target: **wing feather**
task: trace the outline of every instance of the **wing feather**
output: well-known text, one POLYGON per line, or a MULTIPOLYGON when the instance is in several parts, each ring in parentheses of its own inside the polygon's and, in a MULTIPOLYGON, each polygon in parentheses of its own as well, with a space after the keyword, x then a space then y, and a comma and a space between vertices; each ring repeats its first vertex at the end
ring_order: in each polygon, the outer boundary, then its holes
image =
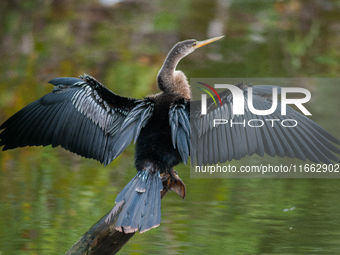
MULTIPOLYGON (((281 116, 281 106, 279 103, 276 110, 268 116, 256 115, 250 112, 246 102, 244 115, 233 115, 232 109, 233 99, 230 91, 226 90, 220 93, 223 105, 219 106, 208 100, 207 115, 201 115, 198 100, 190 103, 192 120, 191 139, 194 139, 191 144, 191 154, 193 164, 203 165, 223 162, 234 159, 238 160, 246 155, 250 155, 256 154, 262 157, 265 153, 273 157, 277 155, 281 157, 289 157, 304 160, 308 159, 314 162, 332 163, 332 161, 340 162, 340 160, 334 153, 340 154, 340 149, 332 143, 340 144, 338 140, 320 126, 300 113, 287 106, 287 116, 281 116), (254 127, 248 126, 248 121, 252 119, 258 119, 264 126, 254 127), (228 124, 220 124, 213 128, 213 119, 217 118, 228 120, 228 124), (278 122, 285 121, 285 125, 295 125, 290 119, 294 119, 298 121, 298 125, 294 128, 284 127, 278 122), (272 123, 269 119, 274 119, 279 120, 272 123)), ((274 87, 278 88, 278 93, 282 92, 279 86, 261 85, 259 86, 253 86, 253 100, 254 108, 261 110, 269 109, 272 103, 271 98, 271 94, 274 87)), ((243 91, 245 100, 247 100, 248 87, 242 84, 237 85, 243 91)), ((252 123, 254 126, 259 124, 252 123)))
POLYGON ((184 163, 186 164, 188 160, 190 153, 190 129, 189 112, 187 108, 188 103, 183 101, 184 102, 176 102, 171 105, 169 111, 169 124, 171 128, 171 136, 173 145, 178 151, 184 163))
POLYGON ((80 79, 67 77, 54 79, 48 82, 56 86, 53 91, 27 106, 15 114, 0 126, 0 130, 4 129, 0 134, 0 146, 4 146, 3 150, 26 146, 52 145, 52 147, 60 146, 83 157, 95 159, 106 165, 119 155, 133 139, 137 139, 141 130, 146 124, 153 112, 153 103, 150 99, 146 100, 133 99, 119 96, 110 91, 92 77, 86 75, 80 79))

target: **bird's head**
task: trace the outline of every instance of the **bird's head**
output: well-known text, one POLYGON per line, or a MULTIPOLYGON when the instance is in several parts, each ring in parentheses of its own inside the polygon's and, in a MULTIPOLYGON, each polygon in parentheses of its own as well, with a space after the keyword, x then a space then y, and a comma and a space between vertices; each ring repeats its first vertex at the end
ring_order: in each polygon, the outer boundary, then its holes
POLYGON ((158 86, 161 90, 169 94, 181 96, 181 97, 190 99, 190 87, 188 83, 187 79, 184 73, 180 71, 176 71, 176 67, 180 60, 197 49, 205 45, 209 44, 218 40, 225 36, 216 37, 202 41, 198 41, 193 39, 186 40, 178 43, 172 48, 164 62, 163 65, 158 74, 157 80, 158 86))
POLYGON ((178 55, 178 59, 179 57, 180 59, 191 53, 197 49, 205 45, 209 44, 218 40, 224 37, 224 35, 222 36, 220 36, 212 38, 202 41, 198 41, 194 39, 191 39, 180 42, 176 44, 173 48, 172 52, 174 55, 178 55))

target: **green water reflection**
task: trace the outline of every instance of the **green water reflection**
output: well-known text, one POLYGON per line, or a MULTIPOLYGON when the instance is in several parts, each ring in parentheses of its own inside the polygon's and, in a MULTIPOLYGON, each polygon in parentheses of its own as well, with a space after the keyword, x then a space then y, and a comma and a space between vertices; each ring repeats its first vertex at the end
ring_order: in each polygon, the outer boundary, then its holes
MULTIPOLYGON (((123 1, 111 7, 102 6, 99 1, 80 0, 74 1, 31 1, 0 1, 0 122, 53 88, 45 82, 59 76, 76 76, 85 72, 95 77, 113 91, 124 96, 139 97, 158 92, 155 77, 169 49, 178 41, 190 38, 202 39, 225 33, 224 40, 191 54, 178 65, 190 77, 320 77, 339 78, 340 68, 339 1, 227 1, 179 0, 174 4, 167 1, 123 1)), ((177 166, 177 170, 187 186, 187 198, 183 201, 172 192, 162 200, 162 221, 160 227, 143 234, 136 234, 122 250, 120 254, 340 254, 340 181, 336 179, 190 179, 189 166, 177 166)), ((133 163, 133 144, 119 158, 105 168, 94 160, 87 160, 59 148, 24 148, 0 153, 0 254, 63 254, 89 228, 113 207, 115 196, 135 174, 133 163)), ((340 92, 340 87, 322 86, 316 87, 306 84, 318 102, 309 106, 314 118, 338 138, 340 102, 337 97, 340 92)), ((257 163, 263 160, 275 164, 287 159, 248 157, 240 161, 246 164, 257 163)))

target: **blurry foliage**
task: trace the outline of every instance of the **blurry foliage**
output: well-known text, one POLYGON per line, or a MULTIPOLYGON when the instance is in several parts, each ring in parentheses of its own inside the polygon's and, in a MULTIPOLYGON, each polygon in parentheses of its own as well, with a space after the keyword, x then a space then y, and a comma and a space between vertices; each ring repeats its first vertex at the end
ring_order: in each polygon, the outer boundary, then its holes
MULTIPOLYGON (((178 41, 190 38, 205 39, 210 35, 226 34, 225 40, 198 51, 184 59, 179 66, 189 77, 339 77, 340 38, 339 1, 317 0, 263 1, 191 0, 166 1, 162 0, 142 1, 126 0, 109 7, 102 6, 99 0, 1 0, 0 8, 0 123, 26 105, 52 90, 52 86, 46 81, 61 76, 76 76, 85 73, 92 75, 117 94, 138 98, 158 91, 156 84, 157 73, 168 51, 178 41)), ((279 254, 339 254, 339 180, 204 179, 190 179, 188 165, 175 168, 187 185, 188 193, 184 203, 174 194, 169 194, 162 202, 162 226, 141 235, 137 234, 121 252, 125 253, 164 254, 279 254)), ((113 207, 115 196, 135 174, 133 167, 133 145, 106 168, 93 160, 88 160, 58 148, 25 148, 0 153, 0 254, 62 254, 97 220, 113 207)), ((326 85, 322 88, 310 87, 322 103, 313 109, 317 116, 323 120, 339 117, 338 89, 326 85)), ((252 164, 264 161, 285 163, 286 159, 248 158, 232 164, 252 164)), ((336 134, 337 126, 333 125, 330 131, 336 134)))

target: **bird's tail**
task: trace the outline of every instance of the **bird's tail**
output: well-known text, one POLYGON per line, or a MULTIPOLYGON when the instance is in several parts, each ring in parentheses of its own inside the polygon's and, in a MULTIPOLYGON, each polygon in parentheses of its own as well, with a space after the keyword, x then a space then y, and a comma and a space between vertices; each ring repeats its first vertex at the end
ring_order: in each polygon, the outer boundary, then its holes
MULTIPOLYGON (((132 233, 138 230, 142 233, 152 228, 156 227, 160 224, 161 214, 161 191, 163 187, 162 184, 159 172, 147 170, 145 171, 139 171, 137 175, 124 187, 117 197, 115 201, 121 210, 114 227, 119 231, 127 233, 132 233)), ((114 207, 112 214, 117 212, 114 207)), ((109 213, 108 219, 112 218, 109 213)))

